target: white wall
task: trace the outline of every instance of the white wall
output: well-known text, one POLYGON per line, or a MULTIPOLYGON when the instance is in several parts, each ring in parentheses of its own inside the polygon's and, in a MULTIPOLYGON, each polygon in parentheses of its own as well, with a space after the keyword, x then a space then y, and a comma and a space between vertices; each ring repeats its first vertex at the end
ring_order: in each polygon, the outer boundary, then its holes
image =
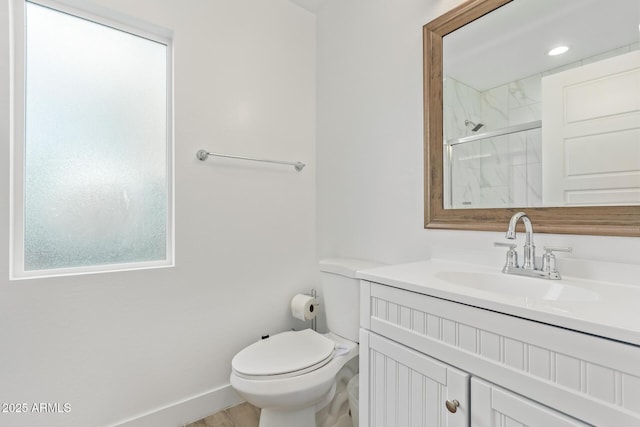
MULTIPOLYGON (((317 123, 318 201, 318 234, 319 256, 351 256, 393 263, 424 259, 433 254, 466 251, 491 254, 498 270, 503 263, 504 249, 492 248, 493 241, 503 240, 503 233, 423 230, 423 178, 422 25, 462 2, 455 0, 402 0, 393 2, 382 0, 327 0, 317 12, 318 42, 318 119, 317 123)), ((537 234, 534 241, 539 248, 545 245, 566 245, 574 247, 572 257, 631 263, 640 263, 640 239, 607 237, 537 234)))
POLYGON ((200 418, 238 399, 228 386, 231 356, 264 333, 273 333, 293 326, 288 310, 289 299, 297 292, 311 288, 317 281, 315 226, 315 16, 285 0, 134 0, 95 0, 102 6, 175 31, 175 70, 176 266, 172 268, 9 282, 8 278, 9 222, 9 132, 8 1, 1 2, 0 15, 0 156, 2 164, 0 178, 0 260, 0 324, 0 402, 71 403, 70 414, 0 414, 0 425, 85 427, 114 425, 167 406, 163 412, 126 425, 174 426, 200 418), (215 159, 202 163, 194 158, 199 148, 235 154, 307 162, 307 167, 299 174, 291 168, 215 159))

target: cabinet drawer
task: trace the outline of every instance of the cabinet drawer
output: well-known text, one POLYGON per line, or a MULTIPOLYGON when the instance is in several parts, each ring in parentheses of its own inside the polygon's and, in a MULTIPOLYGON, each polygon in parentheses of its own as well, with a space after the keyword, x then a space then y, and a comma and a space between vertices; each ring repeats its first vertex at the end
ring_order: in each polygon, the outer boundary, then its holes
POLYGON ((595 425, 640 426, 640 348, 635 346, 458 303, 370 282, 362 281, 361 322, 363 327, 447 363, 552 407, 562 401, 562 412, 595 425))

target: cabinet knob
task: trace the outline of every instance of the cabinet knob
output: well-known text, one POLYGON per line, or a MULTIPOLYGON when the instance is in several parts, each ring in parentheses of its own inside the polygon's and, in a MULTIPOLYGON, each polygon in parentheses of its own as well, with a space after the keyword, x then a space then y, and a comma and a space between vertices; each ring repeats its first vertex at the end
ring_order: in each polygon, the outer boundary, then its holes
POLYGON ((448 411, 452 413, 456 413, 457 411, 457 409, 460 405, 459 401, 455 400, 446 400, 445 405, 448 411))

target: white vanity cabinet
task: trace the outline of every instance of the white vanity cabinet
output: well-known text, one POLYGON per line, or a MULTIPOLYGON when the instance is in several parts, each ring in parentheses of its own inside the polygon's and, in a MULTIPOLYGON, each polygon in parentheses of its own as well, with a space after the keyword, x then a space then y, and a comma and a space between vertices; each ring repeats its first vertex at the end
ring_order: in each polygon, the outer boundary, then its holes
POLYGON ((539 404, 531 400, 474 377, 471 381, 471 395, 473 418, 472 425, 480 427, 500 427, 504 426, 515 427, 537 426, 552 427, 584 427, 588 425, 556 411, 539 404))
POLYGON ((363 280, 361 287, 360 376, 360 421, 362 426, 379 427, 463 427, 516 427, 520 426, 561 427, 595 426, 610 427, 640 426, 640 347, 562 328, 370 281, 363 280), (445 404, 455 400, 459 405, 454 413, 450 413, 445 404))
MULTIPOLYGON (((362 330, 360 336, 361 390, 367 390, 369 407, 360 409, 360 422, 362 426, 379 427, 447 426, 452 427, 468 427, 469 413, 469 374, 378 335, 362 330), (455 413, 450 413, 444 404, 447 400, 450 405, 457 406, 455 413)), ((364 393, 360 391, 360 402, 364 402, 364 393)))

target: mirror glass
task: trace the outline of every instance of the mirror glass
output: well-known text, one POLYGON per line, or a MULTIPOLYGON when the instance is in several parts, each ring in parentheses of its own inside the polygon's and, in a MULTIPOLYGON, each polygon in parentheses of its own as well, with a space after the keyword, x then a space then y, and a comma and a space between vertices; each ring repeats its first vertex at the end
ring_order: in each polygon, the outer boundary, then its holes
POLYGON ((640 206, 640 2, 636 0, 513 0, 442 36, 442 159, 442 205, 444 209, 469 209, 592 206, 640 206), (552 49, 563 47, 566 52, 553 55, 552 49))

